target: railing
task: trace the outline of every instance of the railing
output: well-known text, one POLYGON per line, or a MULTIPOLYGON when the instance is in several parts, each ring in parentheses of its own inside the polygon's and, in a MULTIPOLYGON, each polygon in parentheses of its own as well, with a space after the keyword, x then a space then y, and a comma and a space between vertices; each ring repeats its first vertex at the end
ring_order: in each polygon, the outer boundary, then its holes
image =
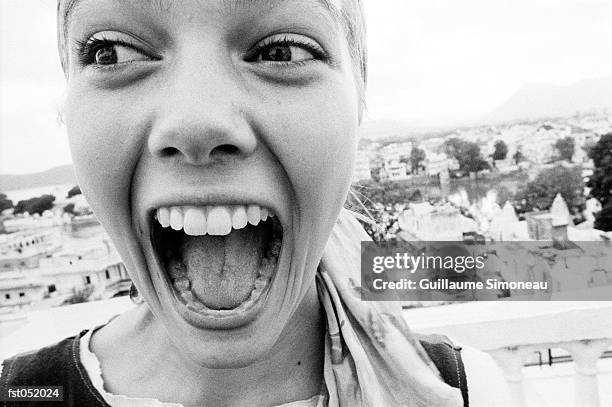
MULTIPOLYGON (((539 405, 529 395, 528 387, 538 386, 540 382, 527 380, 525 373, 538 367, 525 367, 528 362, 534 360, 535 353, 546 354, 551 348, 566 351, 569 355, 560 359, 573 362, 573 391, 566 377, 552 377, 547 379, 560 381, 552 388, 568 397, 561 402, 565 405, 595 407, 612 405, 612 370, 600 372, 597 365, 605 360, 607 366, 612 366, 609 358, 601 359, 605 352, 612 348, 612 302, 577 302, 556 301, 552 302, 479 302, 456 304, 439 307, 405 310, 406 319, 415 331, 426 333, 442 333, 461 343, 484 351, 490 354, 500 367, 506 379, 513 406, 525 407, 539 405)), ((553 357, 551 369, 563 364, 566 371, 572 364, 555 362, 553 357)), ((547 405, 558 405, 560 396, 548 395, 557 401, 543 403, 547 405)))
POLYGON ((507 380, 512 401, 514 406, 525 407, 529 405, 525 394, 523 369, 527 359, 535 352, 552 348, 560 348, 569 352, 574 362, 575 375, 574 380, 574 405, 582 407, 601 406, 599 391, 597 363, 601 356, 612 344, 612 339, 585 339, 573 341, 552 343, 545 343, 529 345, 508 347, 494 350, 489 352, 501 368, 507 380))

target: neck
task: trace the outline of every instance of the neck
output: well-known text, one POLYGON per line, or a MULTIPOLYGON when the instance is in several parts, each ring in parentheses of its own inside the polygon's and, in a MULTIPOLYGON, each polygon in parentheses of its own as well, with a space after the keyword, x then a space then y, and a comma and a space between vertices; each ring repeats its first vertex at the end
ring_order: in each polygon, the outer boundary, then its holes
POLYGON ((189 360, 174 346, 165 329, 146 307, 142 306, 116 319, 110 324, 97 332, 92 339, 91 350, 100 358, 106 388, 109 392, 135 397, 154 398, 168 402, 179 402, 186 406, 193 405, 240 406, 253 405, 276 405, 309 398, 320 393, 322 383, 325 323, 314 283, 280 338, 264 359, 246 367, 234 369, 209 369, 189 360))

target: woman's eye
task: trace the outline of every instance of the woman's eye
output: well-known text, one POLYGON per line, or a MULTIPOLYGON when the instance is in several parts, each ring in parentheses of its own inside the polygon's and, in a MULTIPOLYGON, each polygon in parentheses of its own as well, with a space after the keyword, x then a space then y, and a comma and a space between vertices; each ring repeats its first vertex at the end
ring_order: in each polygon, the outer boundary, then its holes
POLYGON ((149 61, 158 59, 149 52, 145 51, 147 48, 129 36, 114 32, 109 31, 107 32, 101 32, 96 34, 85 41, 76 41, 75 52, 81 65, 85 66, 90 65, 97 67, 108 67, 140 61, 149 61))
POLYGON ((273 62, 301 62, 315 59, 314 55, 310 52, 298 46, 285 44, 277 45, 270 46, 262 50, 259 57, 259 60, 273 62))
POLYGON ((128 46, 115 44, 106 44, 108 45, 103 45, 93 50, 92 63, 99 65, 112 65, 131 62, 149 60, 150 58, 138 51, 128 46))
POLYGON ((317 42, 306 36, 295 34, 276 34, 265 39, 256 44, 253 48, 247 55, 246 60, 250 62, 274 64, 284 65, 305 63, 309 61, 323 61, 327 60, 327 55, 323 49, 317 42))

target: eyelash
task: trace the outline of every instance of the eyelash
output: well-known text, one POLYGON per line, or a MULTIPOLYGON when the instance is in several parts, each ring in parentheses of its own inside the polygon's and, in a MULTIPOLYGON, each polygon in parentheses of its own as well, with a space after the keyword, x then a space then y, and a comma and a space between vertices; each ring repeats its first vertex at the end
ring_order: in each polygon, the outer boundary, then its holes
POLYGON ((134 44, 120 39, 110 39, 102 37, 103 38, 91 38, 85 41, 77 40, 76 43, 76 48, 75 52, 79 62, 82 65, 94 65, 95 55, 97 51, 103 48, 113 46, 125 46, 154 59, 152 56, 142 50, 134 44))
MULTIPOLYGON (((314 60, 325 61, 329 61, 330 58, 323 48, 317 46, 310 42, 302 41, 286 36, 279 39, 269 38, 259 42, 248 52, 245 58, 246 62, 254 62, 261 53, 267 49, 277 46, 296 46, 304 49, 312 54, 314 60)), ((110 39, 102 37, 103 38, 90 38, 84 41, 80 40, 76 41, 75 53, 80 64, 84 66, 90 65, 94 65, 95 57, 96 52, 104 47, 115 46, 125 46, 152 58, 152 56, 143 51, 133 43, 118 39, 110 39)), ((277 65, 299 65, 307 63, 309 61, 296 61, 292 62, 273 62, 277 65)))
MULTIPOLYGON (((247 54, 245 58, 246 62, 254 62, 259 55, 264 51, 275 46, 295 46, 300 47, 311 53, 313 56, 314 60, 325 61, 329 61, 329 57, 323 48, 310 42, 300 40, 286 36, 279 38, 268 38, 256 44, 247 54)), ((293 65, 306 63, 309 61, 296 61, 294 62, 274 62, 274 64, 281 65, 293 65)))

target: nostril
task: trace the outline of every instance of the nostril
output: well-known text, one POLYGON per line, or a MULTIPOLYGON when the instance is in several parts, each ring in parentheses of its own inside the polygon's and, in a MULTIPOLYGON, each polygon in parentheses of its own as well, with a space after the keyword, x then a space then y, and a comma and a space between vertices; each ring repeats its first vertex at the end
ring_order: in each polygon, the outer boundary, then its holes
POLYGON ((196 165, 199 164, 206 164, 210 160, 215 161, 237 156, 241 154, 241 149, 233 144, 220 144, 215 146, 207 155, 205 149, 193 149, 169 146, 158 150, 158 157, 163 159, 168 158, 168 159, 181 157, 188 163, 196 165))
POLYGON ((234 155, 238 153, 239 151, 238 147, 235 146, 230 144, 224 144, 216 147, 212 150, 210 154, 211 156, 220 155, 234 155))
POLYGON ((167 147, 163 149, 162 149, 160 153, 161 157, 170 157, 175 155, 179 153, 179 151, 177 148, 171 147, 167 147))

